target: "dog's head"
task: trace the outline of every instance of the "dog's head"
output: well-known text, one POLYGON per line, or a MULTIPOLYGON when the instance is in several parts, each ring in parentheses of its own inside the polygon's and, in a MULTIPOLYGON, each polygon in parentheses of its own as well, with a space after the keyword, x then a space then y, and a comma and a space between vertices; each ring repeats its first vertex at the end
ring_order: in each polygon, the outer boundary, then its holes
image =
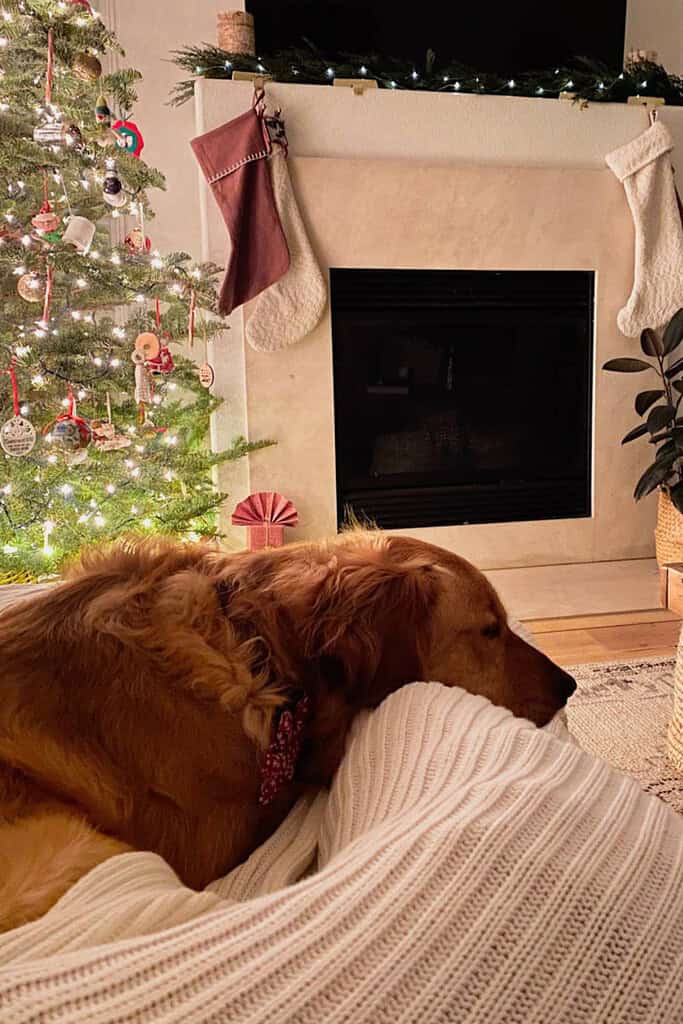
POLYGON ((295 546, 248 557, 233 577, 234 603, 226 611, 240 620, 262 618, 261 638, 273 679, 286 687, 304 686, 315 706, 308 747, 311 778, 336 766, 341 755, 347 724, 360 708, 374 707, 401 685, 420 679, 460 686, 543 726, 563 706, 576 686, 572 678, 510 629, 502 603, 485 577, 468 562, 444 550, 416 540, 370 532, 346 534, 330 544, 295 546), (246 596, 250 606, 245 617, 242 604, 246 596))

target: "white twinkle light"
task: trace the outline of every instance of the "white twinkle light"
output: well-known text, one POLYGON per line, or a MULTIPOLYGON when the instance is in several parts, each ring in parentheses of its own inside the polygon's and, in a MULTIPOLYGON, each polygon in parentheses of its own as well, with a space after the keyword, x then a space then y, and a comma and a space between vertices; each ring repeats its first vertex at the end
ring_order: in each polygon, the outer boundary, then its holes
POLYGON ((143 526, 146 528, 150 528, 152 525, 152 520, 148 517, 143 520, 143 526))
POLYGON ((151 260, 151 264, 154 269, 161 270, 163 267, 163 261, 160 257, 156 256, 151 260))
POLYGON ((7 496, 11 495, 12 491, 12 487, 11 483, 7 483, 9 484, 4 485, 1 490, 4 495, 7 496))
POLYGON ((508 88, 514 88, 516 84, 514 79, 510 79, 507 84, 508 86, 508 88))
POLYGON ((23 416, 27 416, 29 413, 30 409, 29 404, 25 403, 20 406, 20 414, 23 416))
POLYGON ((135 296, 135 301, 140 304, 144 303, 145 301, 145 296, 140 293, 135 296))
POLYGON ((77 394, 79 401, 83 401, 87 396, 87 392, 83 389, 80 389, 77 394))
POLYGON ((80 289, 84 289, 88 287, 88 282, 83 278, 78 278, 76 282, 78 288, 80 289))
POLYGON ((104 527, 106 521, 102 515, 98 513, 93 519, 94 525, 98 528, 104 527))
POLYGON ((13 554, 17 552, 18 548, 8 544, 3 547, 3 552, 6 554, 13 554))
POLYGON ((25 248, 29 248, 32 243, 31 235, 25 234, 20 241, 25 248))
POLYGON ((112 495, 116 492, 116 487, 112 484, 108 484, 105 489, 107 494, 112 495))
POLYGON ((32 384, 36 387, 40 387, 44 385, 45 381, 42 375, 38 374, 32 378, 32 384))
POLYGON ((101 357, 97 356, 93 358, 93 362, 95 366, 101 367, 103 365, 103 361, 101 357))
POLYGON ((120 327, 116 327, 112 329, 112 336, 116 338, 121 339, 125 338, 126 333, 124 329, 120 327))
POLYGON ((110 360, 110 366, 113 368, 118 368, 121 364, 120 360, 118 358, 114 358, 110 360))
POLYGON ((117 266, 120 265, 121 261, 121 257, 117 254, 116 253, 111 256, 111 263, 117 266))
POLYGON ((62 495, 66 498, 72 496, 74 490, 72 485, 65 483, 60 487, 60 491, 62 495))
POLYGON ((69 408, 70 400, 67 398, 63 398, 61 401, 61 405, 65 408, 69 408))
MULTIPOLYGON (((55 464, 57 461, 57 454, 50 454, 47 459, 48 464, 55 464)), ((52 435, 48 434, 46 437, 46 441, 51 444, 52 439, 52 435)))

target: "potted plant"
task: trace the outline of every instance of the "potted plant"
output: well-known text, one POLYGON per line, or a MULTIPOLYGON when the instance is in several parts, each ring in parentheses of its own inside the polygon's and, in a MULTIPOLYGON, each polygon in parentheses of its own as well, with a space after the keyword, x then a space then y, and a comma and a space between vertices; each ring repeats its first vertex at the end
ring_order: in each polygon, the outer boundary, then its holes
POLYGON ((609 360, 603 365, 604 370, 622 373, 654 372, 658 378, 657 386, 640 392, 635 399, 635 410, 644 421, 632 429, 622 440, 622 445, 646 435, 653 448, 653 459, 636 484, 633 497, 639 500, 659 487, 658 521, 655 533, 657 562, 662 565, 683 560, 683 415, 678 415, 683 397, 683 358, 670 358, 683 340, 683 308, 676 312, 661 335, 648 327, 642 332, 640 340, 642 352, 651 359, 628 357, 609 360))

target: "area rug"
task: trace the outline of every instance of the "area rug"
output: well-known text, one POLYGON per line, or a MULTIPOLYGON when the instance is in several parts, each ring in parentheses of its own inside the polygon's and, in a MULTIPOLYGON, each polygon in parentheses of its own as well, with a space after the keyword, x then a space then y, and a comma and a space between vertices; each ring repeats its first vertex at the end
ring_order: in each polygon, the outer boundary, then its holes
POLYGON ((568 728, 580 746, 624 773, 636 778, 646 791, 655 795, 683 814, 683 775, 677 772, 666 757, 666 734, 673 702, 674 658, 648 658, 622 663, 603 663, 570 667, 570 671, 576 680, 578 689, 567 705, 568 728))

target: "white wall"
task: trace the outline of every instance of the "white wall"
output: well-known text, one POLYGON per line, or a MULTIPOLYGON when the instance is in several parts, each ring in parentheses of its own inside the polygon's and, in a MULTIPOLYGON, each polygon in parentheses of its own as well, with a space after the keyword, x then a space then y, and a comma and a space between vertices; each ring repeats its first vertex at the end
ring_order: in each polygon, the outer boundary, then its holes
POLYGON ((144 159, 151 165, 157 167, 167 176, 167 193, 152 193, 150 197, 158 216, 148 231, 155 247, 165 252, 183 248, 199 258, 201 242, 198 219, 196 214, 197 180, 196 164, 188 143, 194 134, 194 107, 191 101, 183 107, 174 108, 167 106, 172 88, 184 75, 170 60, 171 52, 184 46, 216 41, 216 13, 223 10, 244 7, 243 0, 100 0, 98 6, 104 21, 117 35, 126 52, 122 65, 135 67, 144 75, 134 116, 145 137, 144 159))
POLYGON ((632 49, 657 50, 659 60, 670 73, 683 74, 683 0, 628 0, 625 39, 625 53, 632 49))

